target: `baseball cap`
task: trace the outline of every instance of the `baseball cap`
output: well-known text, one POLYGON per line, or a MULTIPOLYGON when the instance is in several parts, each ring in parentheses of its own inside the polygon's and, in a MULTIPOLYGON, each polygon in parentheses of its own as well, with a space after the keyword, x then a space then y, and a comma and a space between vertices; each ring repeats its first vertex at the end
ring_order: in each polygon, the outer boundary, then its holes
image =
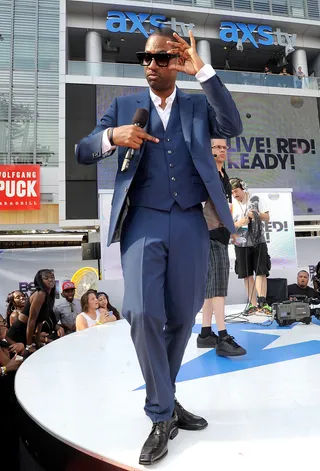
POLYGON ((64 291, 70 289, 75 289, 75 286, 73 282, 71 281, 65 281, 62 285, 62 291, 64 291))

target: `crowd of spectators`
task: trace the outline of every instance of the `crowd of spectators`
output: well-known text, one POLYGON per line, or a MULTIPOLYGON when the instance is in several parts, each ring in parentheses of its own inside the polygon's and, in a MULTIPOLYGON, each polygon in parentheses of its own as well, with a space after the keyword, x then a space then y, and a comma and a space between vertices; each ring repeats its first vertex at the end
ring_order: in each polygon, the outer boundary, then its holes
POLYGON ((66 281, 62 284, 61 301, 56 303, 56 284, 53 270, 43 269, 37 272, 34 279, 34 290, 29 297, 17 289, 7 295, 6 315, 0 314, 0 402, 5 405, 3 419, 8 429, 4 436, 3 448, 12 458, 10 469, 14 471, 19 469, 19 438, 14 387, 15 372, 26 358, 47 344, 73 332, 102 324, 119 320, 120 315, 117 309, 110 304, 108 294, 91 289, 82 295, 80 300, 75 298, 76 287, 72 281, 66 281))
POLYGON ((296 89, 297 88, 302 88, 303 83, 303 79, 307 78, 306 77, 306 76, 302 69, 302 66, 299 66, 297 70, 291 75, 288 71, 287 67, 283 67, 279 73, 273 73, 273 72, 267 64, 264 69, 264 74, 267 75, 273 75, 288 76, 292 76, 293 83, 296 89))

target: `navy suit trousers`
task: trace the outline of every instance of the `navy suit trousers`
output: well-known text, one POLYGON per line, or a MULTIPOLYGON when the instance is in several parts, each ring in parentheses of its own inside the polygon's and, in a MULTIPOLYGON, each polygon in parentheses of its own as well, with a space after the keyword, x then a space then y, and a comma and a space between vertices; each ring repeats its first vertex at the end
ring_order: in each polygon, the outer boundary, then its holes
POLYGON ((124 223, 121 241, 121 256, 125 287, 123 314, 131 325, 131 334, 146 385, 146 397, 145 411, 153 422, 168 420, 172 415, 174 407, 175 382, 192 329, 196 315, 203 305, 209 253, 209 236, 201 205, 184 211, 175 203, 170 212, 141 207, 131 207, 124 223))

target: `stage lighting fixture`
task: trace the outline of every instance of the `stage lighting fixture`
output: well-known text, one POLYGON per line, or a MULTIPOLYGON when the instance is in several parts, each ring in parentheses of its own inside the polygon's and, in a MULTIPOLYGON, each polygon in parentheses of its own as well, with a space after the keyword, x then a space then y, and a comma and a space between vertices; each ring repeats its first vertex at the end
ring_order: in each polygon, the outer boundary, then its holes
POLYGON ((105 52, 110 53, 117 53, 119 52, 119 48, 113 45, 110 39, 106 39, 103 44, 103 48, 105 52))
POLYGON ((285 56, 287 56, 296 50, 290 45, 287 45, 285 48, 285 56))
POLYGON ((285 56, 284 56, 282 57, 281 57, 277 63, 277 67, 285 66, 288 65, 288 61, 287 61, 285 56))
POLYGON ((240 38, 239 38, 237 43, 236 45, 236 49, 239 51, 243 52, 244 48, 243 47, 242 39, 240 38))

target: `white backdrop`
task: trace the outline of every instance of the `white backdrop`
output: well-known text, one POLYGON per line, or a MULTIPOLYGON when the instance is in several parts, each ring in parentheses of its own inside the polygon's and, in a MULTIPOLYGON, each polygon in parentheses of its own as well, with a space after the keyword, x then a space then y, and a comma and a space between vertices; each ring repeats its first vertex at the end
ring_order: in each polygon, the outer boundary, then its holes
MULTIPOLYGON (((276 277, 275 273, 289 274, 292 270, 296 270, 297 266, 297 259, 295 239, 292 200, 292 189, 250 189, 250 193, 258 196, 264 199, 266 205, 269 210, 270 218, 270 222, 264 224, 265 228, 265 233, 269 252, 272 262, 272 267, 271 276, 276 277)), ((234 247, 230 244, 229 252, 231 271, 234 271, 234 264, 235 256, 234 247)))
MULTIPOLYGON (((266 201, 270 210, 271 219, 266 229, 268 244, 268 249, 271 256, 272 264, 270 276, 276 278, 280 277, 290 279, 294 276, 294 281, 298 266, 294 230, 294 224, 292 206, 291 189, 251 189, 252 193, 262 196, 266 201)), ((123 281, 120 260, 120 254, 119 243, 113 244, 109 247, 106 246, 113 190, 101 190, 99 194, 100 226, 101 242, 102 272, 102 280, 99 284, 108 292, 113 292, 116 300, 118 304, 122 302, 123 290, 123 281)), ((246 301, 246 297, 244 289, 243 281, 238 279, 234 272, 234 247, 230 245, 229 251, 231 266, 229 289, 229 294, 227 298, 227 304, 238 304, 246 301)))

